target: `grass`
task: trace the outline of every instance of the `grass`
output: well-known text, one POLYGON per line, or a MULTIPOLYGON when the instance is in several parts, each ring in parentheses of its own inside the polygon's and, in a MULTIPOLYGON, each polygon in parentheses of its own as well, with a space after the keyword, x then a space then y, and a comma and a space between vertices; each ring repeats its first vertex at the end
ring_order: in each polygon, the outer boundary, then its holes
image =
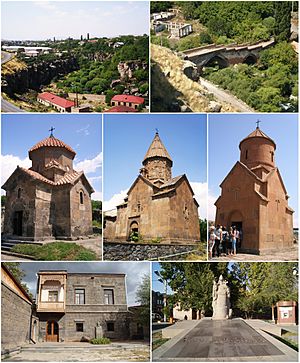
POLYGON ((27 66, 24 62, 19 60, 15 57, 14 57, 6 63, 2 65, 1 70, 2 76, 9 75, 7 74, 12 74, 19 71, 27 68, 27 66))
POLYGON ((97 260, 96 253, 75 243, 63 242, 55 242, 46 244, 42 245, 24 244, 15 245, 10 251, 35 257, 38 260, 47 261, 62 260, 69 261, 67 260, 82 261, 86 261, 97 260))
POLYGON ((162 338, 162 332, 160 331, 152 334, 152 350, 154 350, 156 349, 165 343, 170 339, 166 338, 162 338))
POLYGON ((95 338, 90 340, 91 345, 92 344, 99 345, 110 344, 111 342, 112 341, 108 338, 104 337, 100 338, 95 338))
POLYGON ((288 339, 288 337, 293 335, 295 336, 298 334, 294 334, 290 332, 285 333, 280 337, 276 335, 266 331, 264 331, 268 334, 285 344, 291 348, 298 352, 298 343, 290 339, 288 339))

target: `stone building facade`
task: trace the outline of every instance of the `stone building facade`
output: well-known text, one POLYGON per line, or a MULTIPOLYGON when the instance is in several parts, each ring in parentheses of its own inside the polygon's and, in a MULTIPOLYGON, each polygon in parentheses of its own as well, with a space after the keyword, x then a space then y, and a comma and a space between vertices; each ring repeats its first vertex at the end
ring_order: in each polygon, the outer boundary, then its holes
POLYGON ((125 274, 86 273, 68 273, 65 271, 39 271, 38 276, 37 305, 37 315, 40 321, 39 341, 46 341, 56 342, 67 341, 80 341, 82 337, 86 337, 90 339, 103 336, 113 339, 128 339, 130 336, 130 326, 132 315, 128 310, 127 306, 125 274))
POLYGON ((85 236, 92 235, 92 218, 91 195, 94 191, 92 187, 82 171, 78 172, 73 167, 73 160, 76 154, 74 150, 62 141, 54 137, 52 133, 49 137, 39 142, 29 150, 29 157, 33 165, 28 169, 18 166, 2 187, 6 192, 5 214, 3 232, 5 236, 22 239, 23 238, 34 240, 69 239, 75 239, 85 236))
POLYGON ((216 224, 228 227, 235 225, 242 233, 241 250, 247 252, 258 254, 280 249, 285 249, 292 246, 293 242, 293 211, 288 205, 289 198, 279 171, 275 164, 275 155, 276 145, 274 141, 269 137, 258 127, 244 139, 239 143, 240 153, 240 160, 236 163, 220 185, 222 190, 221 195, 215 203, 216 207, 216 224))
POLYGON ((32 318, 32 309, 33 303, 30 297, 21 285, 9 271, 4 264, 1 264, 1 345, 2 353, 6 353, 12 352, 22 345, 22 344, 29 343, 30 339, 30 332, 32 332, 32 337, 35 338, 36 330, 38 327, 38 320, 32 318))
POLYGON ((109 218, 105 228, 104 235, 107 241, 129 241, 133 233, 142 236, 144 241, 158 240, 163 243, 175 243, 188 244, 195 243, 200 240, 200 235, 198 209, 198 204, 193 197, 194 194, 186 175, 172 177, 172 169, 173 161, 170 157, 157 132, 144 158, 142 167, 138 176, 129 190, 127 196, 122 204, 117 207, 117 217, 109 218))

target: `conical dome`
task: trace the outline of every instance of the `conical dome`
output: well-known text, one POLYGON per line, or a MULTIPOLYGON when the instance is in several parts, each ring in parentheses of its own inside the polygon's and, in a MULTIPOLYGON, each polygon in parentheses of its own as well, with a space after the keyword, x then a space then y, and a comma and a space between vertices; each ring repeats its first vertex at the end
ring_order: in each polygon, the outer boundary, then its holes
POLYGON ((66 144, 62 141, 56 138, 52 135, 49 137, 48 137, 34 145, 29 151, 29 157, 31 160, 31 154, 32 152, 42 148, 45 147, 54 147, 63 148, 67 150, 73 154, 73 158, 76 154, 76 153, 70 146, 66 144))
POLYGON ((275 167, 275 159, 274 154, 276 149, 276 145, 274 141, 268 136, 257 126, 256 129, 240 142, 239 146, 240 150, 240 161, 251 169, 252 169, 258 166, 263 166, 269 169, 275 167))
POLYGON ((168 152, 162 142, 159 136, 158 132, 156 132, 155 136, 144 158, 143 163, 145 165, 146 160, 150 158, 158 158, 156 157, 164 158, 168 159, 172 163, 172 160, 168 152))

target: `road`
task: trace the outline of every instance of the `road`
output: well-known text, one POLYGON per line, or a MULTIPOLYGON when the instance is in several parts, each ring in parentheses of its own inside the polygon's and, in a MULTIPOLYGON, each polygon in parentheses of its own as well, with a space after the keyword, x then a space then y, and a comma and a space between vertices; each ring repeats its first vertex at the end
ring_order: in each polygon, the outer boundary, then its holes
POLYGON ((222 89, 212 83, 201 77, 200 78, 199 83, 206 88, 209 92, 213 94, 217 100, 221 102, 225 102, 229 104, 241 112, 249 113, 250 112, 252 113, 256 111, 253 109, 241 100, 236 97, 229 92, 222 89))
MULTIPOLYGON (((1 111, 4 112, 26 112, 13 104, 9 102, 1 97, 1 111)), ((5 52, 1 52, 1 63, 2 65, 8 62, 14 55, 14 54, 9 53, 5 52)))

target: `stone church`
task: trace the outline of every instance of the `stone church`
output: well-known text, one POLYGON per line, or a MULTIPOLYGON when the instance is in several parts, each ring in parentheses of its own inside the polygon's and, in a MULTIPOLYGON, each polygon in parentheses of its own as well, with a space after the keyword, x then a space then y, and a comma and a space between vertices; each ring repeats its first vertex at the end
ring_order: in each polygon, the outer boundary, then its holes
POLYGON ((133 183, 123 203, 117 207, 117 216, 112 218, 106 219, 106 225, 104 234, 107 241, 129 241, 133 233, 140 235, 144 241, 150 241, 154 239, 164 243, 168 243, 193 244, 200 240, 200 234, 198 210, 198 202, 193 198, 194 193, 185 174, 176 177, 172 177, 172 168, 173 162, 168 152, 162 142, 157 132, 143 160, 139 175, 133 183))
POLYGON ((30 240, 75 239, 85 236, 92 235, 92 218, 91 195, 94 191, 84 174, 73 169, 73 160, 76 154, 74 150, 62 141, 53 136, 52 130, 50 136, 39 142, 29 150, 29 157, 33 165, 28 169, 18 166, 2 187, 6 192, 6 199, 3 232, 5 237, 30 240))
POLYGON ((215 203, 216 207, 216 224, 228 227, 235 225, 242 233, 241 251, 259 254, 273 250, 284 249, 292 246, 293 242, 293 211, 288 205, 288 195, 283 180, 279 171, 275 164, 275 155, 276 145, 274 141, 268 136, 258 127, 239 143, 240 154, 240 159, 233 167, 229 173, 222 182, 220 186, 222 190, 221 195, 215 203))

